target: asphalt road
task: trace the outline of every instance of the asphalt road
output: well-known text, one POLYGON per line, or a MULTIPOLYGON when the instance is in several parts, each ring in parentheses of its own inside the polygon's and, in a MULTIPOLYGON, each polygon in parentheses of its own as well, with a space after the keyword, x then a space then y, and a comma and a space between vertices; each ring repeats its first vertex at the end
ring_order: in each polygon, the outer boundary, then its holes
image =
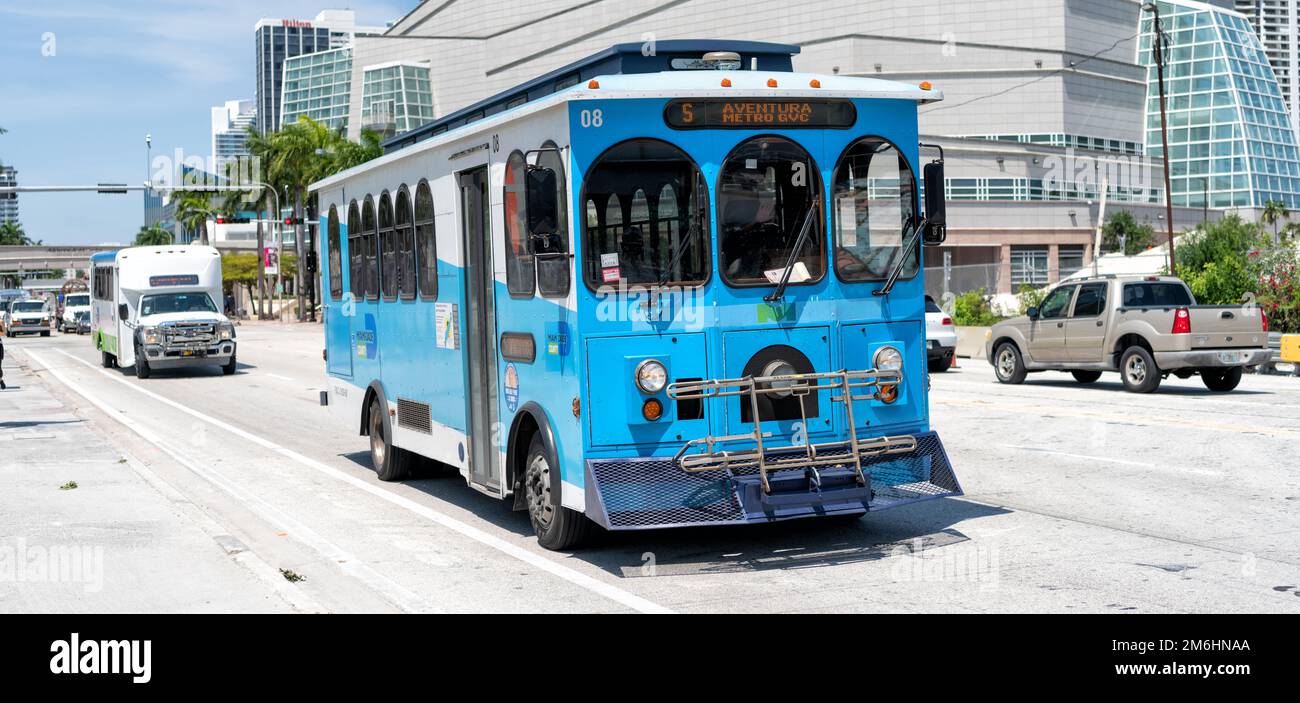
POLYGON ((78 480, 73 492, 0 494, 0 527, 39 541, 53 501, 94 494, 108 475, 117 489, 97 494, 115 508, 95 517, 108 575, 100 592, 0 581, 0 611, 262 610, 312 612, 397 611, 430 612, 734 612, 1300 612, 1300 379, 1248 376, 1234 394, 1211 394, 1196 380, 1168 380, 1154 396, 1127 395, 1112 375, 1086 388, 1061 373, 1032 375, 1024 386, 999 386, 987 364, 975 359, 933 378, 932 415, 967 495, 872 514, 854 524, 803 521, 779 525, 607 534, 583 550, 559 555, 536 546, 526 515, 468 488, 459 477, 428 473, 400 484, 379 483, 369 466, 365 440, 318 406, 322 367, 319 327, 246 324, 240 328, 240 373, 224 378, 218 370, 159 374, 144 382, 127 372, 102 369, 87 336, 9 339, 6 368, 49 396, 45 406, 24 407, 0 394, 0 435, 39 432, 66 449, 40 464, 0 458, 0 478, 18 485, 78 480), (110 536, 135 519, 136 537, 124 546, 110 536), (122 456, 122 463, 90 464, 77 446, 93 457, 122 456), (303 577, 293 584, 280 577, 281 568, 303 577))

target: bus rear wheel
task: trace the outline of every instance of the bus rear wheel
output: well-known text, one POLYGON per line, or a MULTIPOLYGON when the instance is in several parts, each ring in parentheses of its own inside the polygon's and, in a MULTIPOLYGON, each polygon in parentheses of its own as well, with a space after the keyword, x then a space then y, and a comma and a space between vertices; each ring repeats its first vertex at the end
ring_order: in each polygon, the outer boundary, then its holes
POLYGON ((577 546, 589 538, 593 524, 585 515, 560 505, 559 496, 552 488, 552 459, 539 435, 534 435, 530 442, 526 461, 523 485, 530 519, 541 546, 549 550, 564 550, 577 546))
POLYGON ((379 479, 388 482, 403 480, 409 473, 412 463, 413 455, 409 452, 393 445, 388 417, 378 396, 371 400, 369 412, 369 425, 370 445, 372 464, 379 479))
POLYGON ((115 364, 115 359, 108 351, 101 351, 101 366, 104 368, 113 368, 115 364))

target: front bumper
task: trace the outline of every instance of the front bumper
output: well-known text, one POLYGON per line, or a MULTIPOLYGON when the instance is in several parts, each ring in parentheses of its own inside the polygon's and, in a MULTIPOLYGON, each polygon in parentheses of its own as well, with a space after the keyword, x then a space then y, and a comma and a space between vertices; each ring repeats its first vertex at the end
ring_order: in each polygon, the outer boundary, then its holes
POLYGON ((211 346, 199 347, 172 347, 161 345, 146 345, 142 349, 150 367, 161 369, 211 365, 226 365, 235 353, 237 344, 232 340, 213 343, 211 346))
POLYGON ((763 478, 755 468, 687 472, 672 457, 595 460, 586 461, 586 515, 609 530, 631 530, 706 525, 743 524, 879 510, 926 500, 963 494, 938 435, 931 431, 909 436, 915 448, 906 453, 884 454, 862 458, 861 464, 867 485, 858 484, 856 468, 847 451, 842 451, 839 465, 824 465, 813 469, 779 469, 766 474, 771 491, 763 490, 763 478))
POLYGON ((49 324, 36 321, 26 321, 14 320, 5 331, 16 334, 23 333, 46 332, 50 330, 49 324))
POLYGON ((1167 370, 1186 368, 1226 368, 1244 366, 1255 366, 1266 363, 1271 359, 1272 351, 1266 348, 1254 349, 1202 350, 1174 352, 1158 352, 1154 354, 1155 360, 1160 369, 1167 370))

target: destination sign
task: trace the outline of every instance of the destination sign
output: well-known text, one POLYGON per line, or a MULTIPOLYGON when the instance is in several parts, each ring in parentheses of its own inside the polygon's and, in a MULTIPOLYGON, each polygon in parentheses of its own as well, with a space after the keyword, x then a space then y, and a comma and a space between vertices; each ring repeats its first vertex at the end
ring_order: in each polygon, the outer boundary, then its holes
POLYGON ((672 100, 665 109, 665 122, 674 129, 777 128, 850 128, 856 120, 856 110, 850 101, 841 100, 756 99, 737 99, 672 100))
POLYGON ((183 275, 150 276, 149 281, 150 287, 181 286, 195 286, 199 285, 199 279, 197 275, 183 275))

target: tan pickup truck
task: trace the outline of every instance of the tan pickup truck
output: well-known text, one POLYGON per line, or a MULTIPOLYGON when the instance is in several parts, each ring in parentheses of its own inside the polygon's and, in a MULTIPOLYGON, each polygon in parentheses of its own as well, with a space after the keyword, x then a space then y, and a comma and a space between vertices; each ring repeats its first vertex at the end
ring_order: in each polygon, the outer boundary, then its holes
POLYGON ((1066 281, 1051 290, 1037 308, 1031 308, 1026 315, 1001 322, 991 329, 986 342, 986 355, 1001 383, 1020 384, 1028 373, 1051 370, 1070 372, 1079 383, 1096 382, 1104 371, 1119 371, 1126 390, 1142 393, 1154 392, 1169 373, 1184 379, 1199 374, 1207 388, 1224 393, 1239 385, 1244 367, 1259 365, 1269 359, 1267 319, 1258 307, 1238 305, 1218 306, 1198 305, 1185 283, 1174 277, 1105 277, 1066 281))

